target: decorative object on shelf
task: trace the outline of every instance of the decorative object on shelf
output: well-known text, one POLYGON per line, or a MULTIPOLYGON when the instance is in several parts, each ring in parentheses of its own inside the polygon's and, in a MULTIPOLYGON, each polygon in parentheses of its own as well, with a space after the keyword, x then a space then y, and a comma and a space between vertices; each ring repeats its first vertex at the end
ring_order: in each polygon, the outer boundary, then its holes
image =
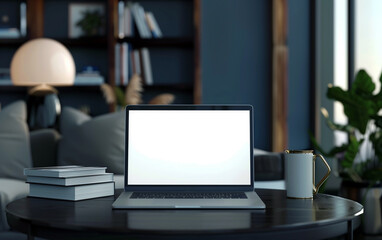
POLYGON ((101 36, 105 34, 105 8, 104 4, 100 3, 71 3, 69 6, 69 38, 76 38, 85 36, 86 37, 101 36))
POLYGON ((100 73, 99 69, 97 67, 91 66, 84 66, 81 72, 77 73, 74 83, 74 85, 100 85, 104 83, 104 78, 100 73))
MULTIPOLYGON (((348 119, 348 124, 343 125, 332 122, 326 109, 322 108, 321 111, 325 119, 328 126, 334 131, 340 131, 348 134, 348 142, 340 146, 337 146, 328 151, 323 150, 313 136, 311 138, 314 145, 324 156, 336 158, 339 163, 339 176, 343 178, 343 183, 340 190, 341 195, 352 199, 361 202, 369 196, 368 190, 381 193, 382 191, 375 191, 375 188, 381 188, 382 176, 382 115, 379 113, 382 108, 382 90, 374 95, 375 85, 365 70, 360 70, 357 74, 354 82, 349 90, 344 90, 339 87, 330 85, 327 92, 327 98, 338 101, 343 105, 345 114, 348 119)), ((364 202, 365 210, 365 219, 375 219, 375 215, 371 216, 367 214, 376 214, 379 210, 379 221, 372 223, 364 224, 364 231, 367 233, 382 233, 382 224, 380 220, 380 203, 372 206, 364 202), (375 224, 379 226, 370 227, 375 224), (367 209, 369 205, 372 209, 367 209)), ((382 74, 379 80, 382 83, 382 74)), ((380 199, 381 195, 377 197, 380 199)))
POLYGON ((161 94, 155 97, 151 100, 150 99, 149 104, 164 105, 171 103, 175 100, 175 96, 172 94, 168 94, 164 93, 166 94, 161 94))
POLYGON ((27 31, 27 25, 26 14, 27 10, 26 2, 22 1, 21 0, 19 8, 20 18, 16 20, 17 13, 16 15, 10 14, 9 16, 9 8, 7 12, 7 6, 4 10, 3 8, 2 10, 3 6, 0 6, 0 38, 9 39, 19 38, 22 37, 26 37, 27 31))
POLYGON ((42 128, 51 127, 55 124, 57 115, 59 115, 61 110, 60 104, 57 95, 58 91, 52 86, 68 86, 73 85, 75 74, 75 66, 73 58, 67 48, 60 43, 54 40, 45 38, 40 38, 29 41, 21 46, 16 52, 11 61, 11 78, 14 85, 19 86, 26 86, 31 87, 28 92, 29 96, 28 103, 28 120, 30 128, 42 128))
MULTIPOLYGON (((121 88, 117 87, 112 88, 109 84, 101 84, 101 91, 102 91, 106 101, 108 104, 112 104, 116 106, 118 110, 123 108, 127 105, 134 105, 143 103, 142 97, 142 93, 144 90, 142 84, 142 80, 140 76, 136 74, 130 79, 124 93, 121 88)), ((147 102, 150 104, 160 104, 164 105, 173 103, 175 97, 173 94, 166 93, 156 96, 151 100, 147 102)))

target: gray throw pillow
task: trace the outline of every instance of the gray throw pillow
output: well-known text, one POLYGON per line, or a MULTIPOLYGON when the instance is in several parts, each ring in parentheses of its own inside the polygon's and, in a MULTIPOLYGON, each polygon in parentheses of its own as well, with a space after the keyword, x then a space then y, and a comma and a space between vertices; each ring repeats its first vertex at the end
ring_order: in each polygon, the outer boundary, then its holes
POLYGON ((107 167, 107 171, 117 174, 122 174, 124 173, 125 123, 125 115, 123 111, 114 113, 107 114, 93 118, 75 109, 69 107, 65 107, 62 112, 60 119, 60 128, 62 137, 59 143, 58 154, 58 165, 71 165, 98 166, 107 167))
POLYGON ((26 179, 23 173, 23 169, 32 167, 29 133, 28 127, 26 123, 26 104, 22 101, 17 101, 5 107, 0 113, 0 178, 11 178, 24 180, 26 179))

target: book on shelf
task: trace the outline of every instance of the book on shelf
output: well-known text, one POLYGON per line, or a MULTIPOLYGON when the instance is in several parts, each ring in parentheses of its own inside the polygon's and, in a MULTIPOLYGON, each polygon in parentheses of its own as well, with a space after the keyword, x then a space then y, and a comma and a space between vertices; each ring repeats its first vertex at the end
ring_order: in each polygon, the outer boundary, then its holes
POLYGON ((144 83, 147 85, 153 85, 153 78, 152 74, 151 61, 149 52, 148 48, 143 48, 139 51, 141 51, 142 60, 143 76, 144 83))
POLYGON ((115 46, 115 68, 114 73, 115 71, 115 76, 114 82, 115 80, 115 85, 117 86, 121 85, 121 51, 121 44, 119 43, 118 42, 115 46))
POLYGON ((161 38, 162 36, 162 31, 161 31, 157 22, 152 12, 146 12, 145 15, 145 17, 149 27, 152 34, 155 38, 161 38))
POLYGON ((68 177, 74 177, 87 176, 101 174, 105 173, 106 169, 106 167, 86 167, 74 165, 69 165, 71 166, 62 166, 46 167, 28 168, 24 169, 24 175, 29 176, 53 177, 59 177, 57 178, 68 177))
POLYGON ((125 86, 128 84, 129 75, 130 71, 129 66, 131 64, 129 60, 129 43, 128 45, 125 41, 123 44, 122 42, 121 48, 120 55, 121 53, 121 58, 120 63, 121 61, 121 66, 120 73, 121 71, 120 81, 120 85, 125 86))
POLYGON ((114 181, 114 177, 113 173, 100 173, 102 174, 86 176, 74 177, 67 177, 63 178, 49 177, 31 176, 27 176, 27 178, 26 182, 29 183, 44 184, 53 185, 68 186, 79 185, 92 184, 99 183, 110 182, 114 181))
POLYGON ((35 197, 55 199, 75 201, 88 199, 100 197, 113 196, 114 194, 114 182, 105 182, 107 183, 102 183, 83 185, 68 186, 64 186, 41 184, 30 184, 30 188, 29 197, 35 197))
POLYGON ((131 52, 131 53, 132 73, 135 74, 141 75, 141 71, 140 58, 140 53, 138 49, 136 49, 131 52))
POLYGON ((162 33, 156 20, 152 12, 145 12, 144 8, 138 3, 134 3, 129 1, 118 1, 118 16, 115 18, 118 19, 118 27, 114 28, 118 31, 116 35, 119 38, 130 37, 134 37, 135 34, 134 27, 135 25, 138 33, 141 38, 158 38, 162 37, 162 33))
POLYGON ((76 77, 75 78, 74 85, 100 85, 104 83, 104 78, 96 68, 91 66, 85 66, 82 72, 77 73, 76 77))
POLYGON ((0 28, 0 38, 20 38, 20 33, 19 29, 15 28, 0 28))
POLYGON ((21 2, 20 5, 20 33, 21 37, 26 37, 27 33, 27 6, 25 2, 21 2))
POLYGON ((98 74, 84 74, 78 73, 75 78, 74 85, 80 86, 83 85, 100 85, 104 83, 104 77, 98 74))

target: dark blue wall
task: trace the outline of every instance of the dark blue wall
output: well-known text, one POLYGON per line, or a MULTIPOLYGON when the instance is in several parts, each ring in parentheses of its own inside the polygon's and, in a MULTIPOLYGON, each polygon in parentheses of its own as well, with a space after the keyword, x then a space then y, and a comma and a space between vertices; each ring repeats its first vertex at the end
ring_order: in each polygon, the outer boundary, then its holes
MULTIPOLYGON (((203 0, 202 5, 202 34, 201 47, 203 103, 244 103, 253 104, 255 111, 255 147, 271 151, 271 119, 272 41, 272 31, 271 18, 272 14, 271 1, 265 0, 203 0)), ((289 83, 288 110, 289 148, 306 148, 310 146, 308 137, 309 121, 309 76, 310 72, 309 49, 309 1, 301 0, 288 0, 288 15, 289 27, 288 31, 289 59, 288 79, 289 83)))
POLYGON ((255 148, 270 149, 271 143, 271 113, 270 109, 271 95, 271 25, 271 1, 265 0, 242 0, 238 1, 230 0, 203 0, 202 5, 202 30, 201 51, 202 73, 202 99, 203 103, 238 103, 253 104, 255 112, 255 148))
POLYGON ((289 149, 306 149, 310 148, 309 135, 310 120, 309 116, 310 112, 310 108, 314 108, 314 104, 310 102, 310 88, 314 86, 310 86, 310 70, 310 17, 309 13, 310 5, 310 1, 302 0, 288 0, 288 46, 289 50, 288 69, 289 92, 288 99, 288 126, 289 136, 288 140, 289 144, 289 149))

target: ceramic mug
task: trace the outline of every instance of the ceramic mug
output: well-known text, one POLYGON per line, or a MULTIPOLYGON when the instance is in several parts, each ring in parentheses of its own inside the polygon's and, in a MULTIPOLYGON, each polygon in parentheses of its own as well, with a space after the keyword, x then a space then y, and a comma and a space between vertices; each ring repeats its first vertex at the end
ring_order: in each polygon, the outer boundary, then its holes
POLYGON ((317 155, 313 154, 313 150, 285 150, 285 162, 286 170, 285 168, 286 180, 286 189, 288 198, 308 199, 313 198, 313 194, 317 193, 320 187, 329 176, 331 171, 330 167, 322 155, 318 154, 317 155), (327 168, 327 172, 317 185, 315 185, 315 161, 318 156, 321 159, 327 168))

